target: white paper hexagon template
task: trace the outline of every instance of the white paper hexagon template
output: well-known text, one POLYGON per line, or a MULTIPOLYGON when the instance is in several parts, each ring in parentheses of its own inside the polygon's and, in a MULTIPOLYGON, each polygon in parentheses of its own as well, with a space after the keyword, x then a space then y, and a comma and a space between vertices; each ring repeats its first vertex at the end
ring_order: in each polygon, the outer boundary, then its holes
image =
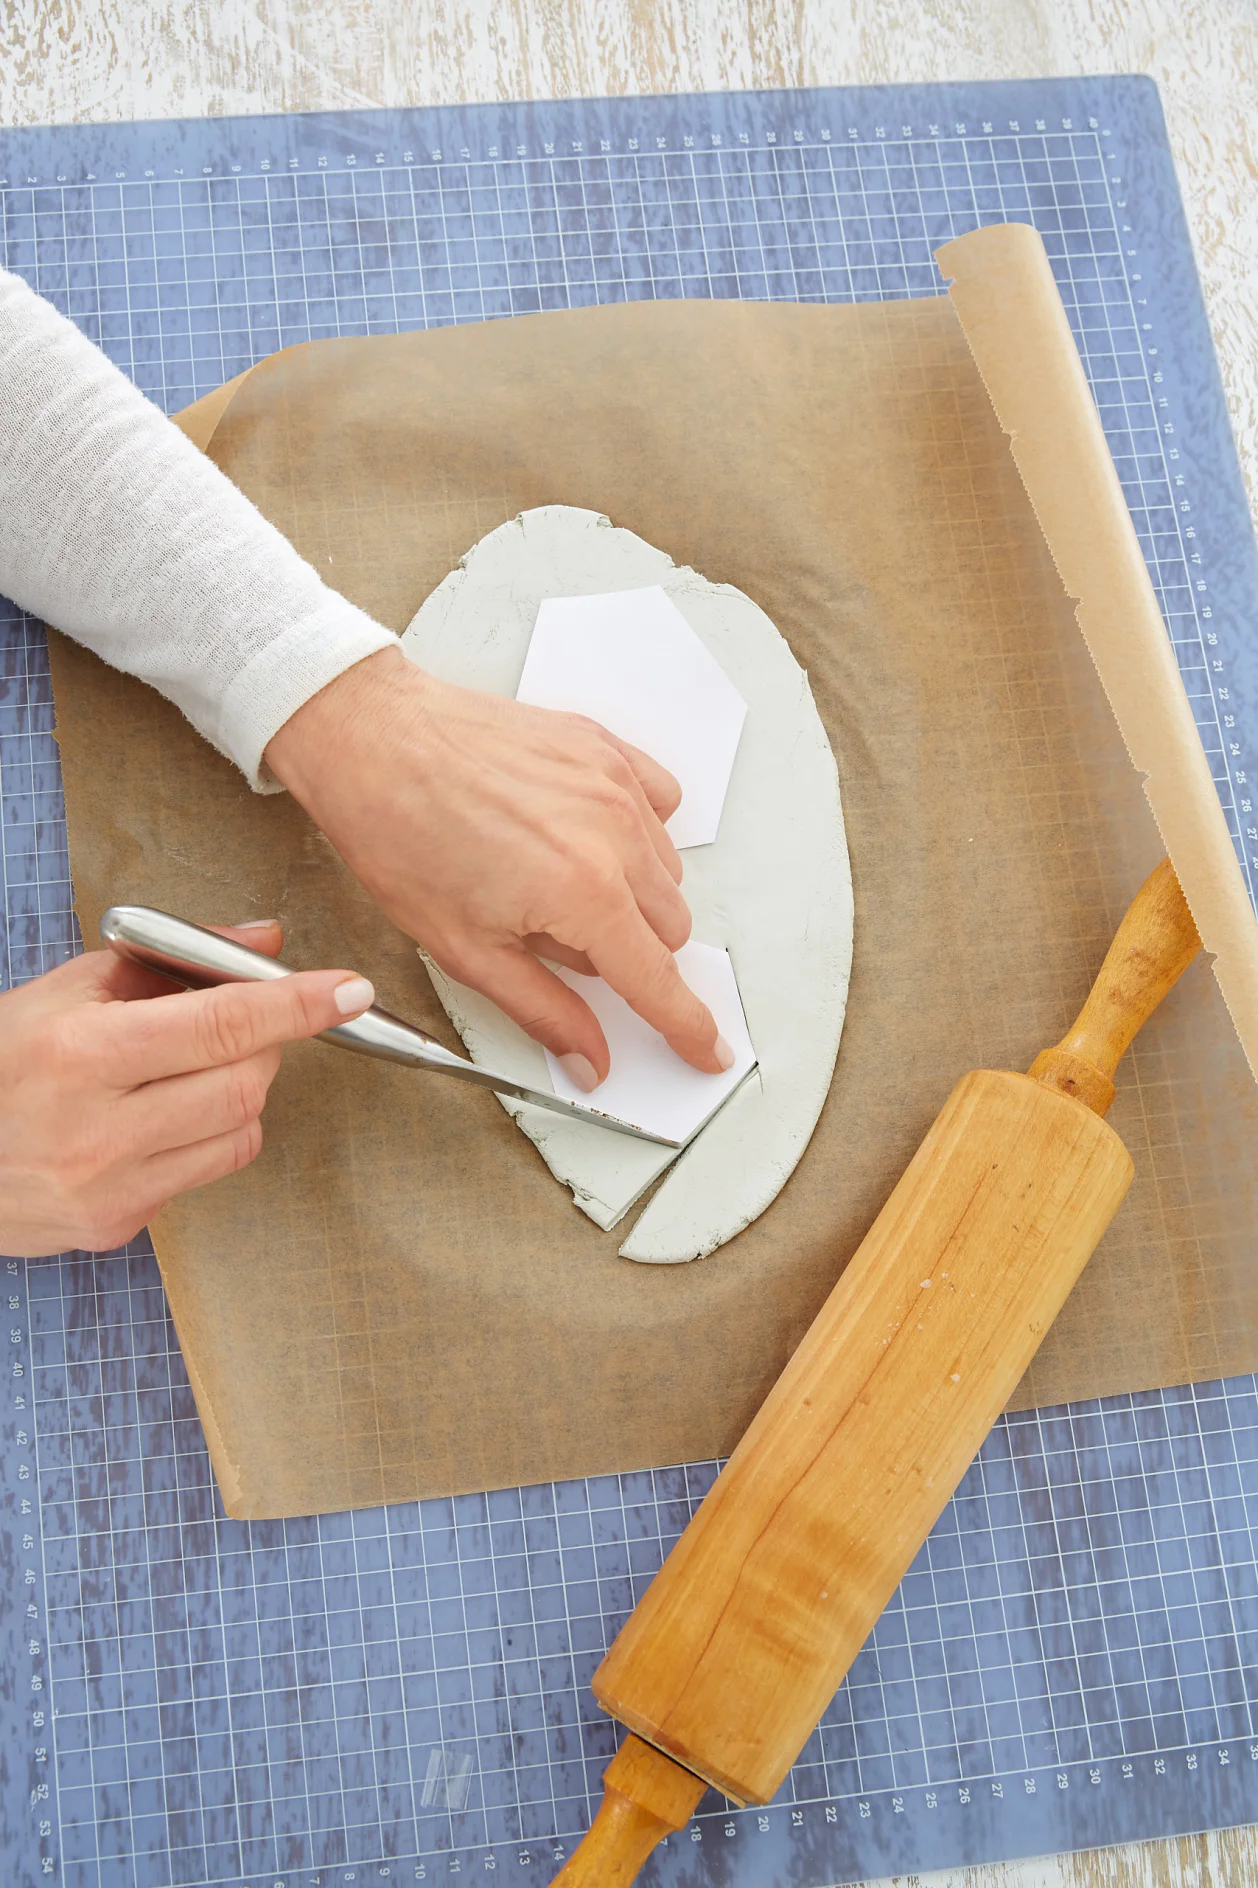
POLYGON ((747 710, 743 697, 660 585, 604 594, 546 598, 541 602, 517 693, 520 702, 590 717, 673 772, 682 788, 682 801, 666 827, 678 849, 714 843, 747 710))

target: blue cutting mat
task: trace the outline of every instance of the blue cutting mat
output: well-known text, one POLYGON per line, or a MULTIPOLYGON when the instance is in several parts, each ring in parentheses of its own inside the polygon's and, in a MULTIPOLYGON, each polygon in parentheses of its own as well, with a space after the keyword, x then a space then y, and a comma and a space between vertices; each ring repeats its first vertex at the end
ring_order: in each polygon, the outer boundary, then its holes
MULTIPOLYGON (((1029 219, 1045 234, 1247 873, 1258 867, 1258 833, 1245 768, 1258 726, 1258 662, 1244 640, 1258 600, 1258 565, 1154 88, 1120 79, 686 98, 0 133, 0 255, 63 308, 163 405, 175 409, 282 344, 630 297, 700 295, 846 300, 938 293, 932 246, 985 220, 1029 219)), ((224 1520, 150 1249, 139 1241, 123 1255, 5 1263, 10 1364, 0 1378, 0 1823, 7 1882, 110 1888, 229 1883, 278 1888, 483 1877, 543 1885, 587 1824, 614 1736, 587 1692, 594 1663, 716 1472, 711 1464, 307 1520, 245 1524, 224 1520)), ((643 1873, 653 1887, 793 1888, 1248 1820, 1258 1815, 1258 1382, 1242 1379, 1021 1415, 999 1423, 773 1807, 732 1814, 715 1796, 643 1873)), ((44 638, 37 626, 0 604, 0 817, 8 979, 28 978, 76 949, 44 638)))

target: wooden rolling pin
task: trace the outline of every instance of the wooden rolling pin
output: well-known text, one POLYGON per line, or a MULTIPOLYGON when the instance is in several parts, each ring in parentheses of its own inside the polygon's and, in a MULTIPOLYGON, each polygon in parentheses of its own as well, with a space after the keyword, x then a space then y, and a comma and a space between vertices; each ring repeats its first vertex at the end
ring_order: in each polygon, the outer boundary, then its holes
POLYGON ((1027 1074, 975 1070, 962 1079, 753 1422, 594 1676, 596 1699, 631 1732, 605 1772, 605 1797, 591 1830, 557 1878, 569 1888, 611 1888, 631 1882, 657 1841, 686 1824, 709 1782, 739 1804, 766 1802, 774 1795, 1015 1387, 1126 1193, 1135 1170, 1123 1143, 1102 1118, 1116 1093, 1111 1077, 1127 1045, 1200 949, 1200 940, 1169 860, 1153 872, 1126 914, 1078 1020, 1060 1044, 1040 1054, 1027 1074))

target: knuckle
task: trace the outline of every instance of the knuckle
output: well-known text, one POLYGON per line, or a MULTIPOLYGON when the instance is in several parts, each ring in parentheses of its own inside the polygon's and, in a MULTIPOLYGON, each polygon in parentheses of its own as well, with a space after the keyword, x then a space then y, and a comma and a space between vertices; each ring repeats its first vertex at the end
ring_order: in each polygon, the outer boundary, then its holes
POLYGON ((310 1033, 323 1026, 325 1006, 327 999, 323 992, 310 988, 304 981, 283 992, 291 1006, 286 1015, 285 1035, 297 1036, 310 1033))
POLYGON ((603 765, 606 778, 612 787, 631 797, 637 780, 635 772, 629 761, 620 750, 608 747, 605 753, 603 765))
POLYGON ((197 1052, 207 1066, 236 1062, 248 1055, 253 1043, 254 1031, 250 1009, 239 989, 225 989, 208 993, 208 1000, 198 1006, 195 1029, 197 1052))
POLYGON ((335 1003, 335 993, 346 979, 341 972, 341 981, 332 986, 326 974, 310 972, 291 976, 283 983, 269 986, 278 1006, 272 1013, 276 1021, 267 1030, 267 1041, 276 1043, 311 1037, 344 1020, 343 1014, 335 1003))
POLYGON ((635 832, 642 824, 641 810, 635 796, 627 786, 614 785, 605 800, 605 810, 621 834, 635 832))
POLYGON ((578 913, 597 908, 614 898, 623 881, 623 873, 600 849, 575 844, 564 850, 555 865, 549 888, 549 896, 541 901, 547 908, 544 919, 529 928, 560 935, 578 913))
POLYGON ((533 1040, 545 1044, 554 1032, 548 1019, 542 1019, 530 1012, 520 1015, 517 1019, 520 1028, 533 1040))
POLYGON ((703 1005, 685 983, 670 952, 662 948, 652 954, 644 973, 643 986, 644 993, 662 1015, 667 1016, 671 1027, 688 1033, 697 1031, 703 1020, 703 1005))
POLYGON ((227 1177, 245 1168, 256 1158, 261 1149, 263 1136, 260 1120, 256 1118, 224 1134, 212 1151, 206 1169, 192 1185, 202 1186, 227 1177))
POLYGON ((680 911, 668 910, 660 916, 656 929, 663 942, 671 952, 676 952, 688 941, 692 928, 692 921, 689 912, 684 909, 680 911))
POLYGON ((645 994, 660 1005, 676 1009, 688 1008, 680 990, 674 967, 666 953, 653 954, 644 974, 643 979, 645 994))
POLYGON ((517 1007, 515 1020, 526 1033, 535 1039, 544 1040, 555 1035, 559 1025, 559 1020, 555 1012, 534 1002, 517 1007))
POLYGON ((228 1078, 228 1099, 227 1116, 230 1127, 234 1129, 246 1125, 260 1114, 267 1098, 269 1080, 256 1059, 232 1065, 228 1078))
POLYGON ((228 1173, 239 1171, 253 1162, 261 1151, 263 1140, 263 1131, 260 1119, 255 1117, 233 1136, 229 1147, 230 1163, 226 1169, 228 1173))
POLYGON ((457 982, 470 984, 483 972, 486 954, 484 945, 476 943, 464 933, 451 930, 436 932, 425 939, 423 950, 441 973, 457 982))
POLYGON ((587 898, 596 901, 598 910, 621 914, 627 910, 630 901, 625 873, 618 861, 602 856, 588 863, 583 882, 587 898))
MULTIPOLYGON (((603 816, 620 823, 639 819, 638 806, 628 779, 628 770, 621 761, 622 777, 609 764, 592 787, 591 794, 603 816)), ((617 761, 621 760, 619 756, 612 756, 617 761)))
POLYGON ((474 983, 480 967, 476 953, 454 946, 439 950, 431 950, 429 954, 439 971, 457 983, 468 985, 474 983))
POLYGON ((570 733, 574 736, 586 747, 602 751, 609 745, 604 730, 593 718, 574 711, 562 711, 561 718, 570 733))

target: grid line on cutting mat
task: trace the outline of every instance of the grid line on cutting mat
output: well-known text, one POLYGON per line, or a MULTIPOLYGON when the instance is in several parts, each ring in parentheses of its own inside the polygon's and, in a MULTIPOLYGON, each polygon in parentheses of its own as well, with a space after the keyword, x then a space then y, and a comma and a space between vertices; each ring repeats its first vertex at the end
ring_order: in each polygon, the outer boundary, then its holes
MULTIPOLYGON (((37 1261, 25 1270, 54 1774, 55 1831, 41 1846, 70 1888, 281 1880, 289 1888, 376 1875, 438 1880, 493 1860, 521 1881, 543 1880, 580 1828, 613 1736, 587 1691, 593 1664, 715 1475, 714 1463, 300 1521, 241 1523, 223 1519, 150 1248, 141 1240, 121 1256, 37 1261)), ((280 346, 316 336, 378 332, 607 300, 694 294, 838 301, 940 292, 931 249, 978 221, 1028 217, 1043 231, 1236 838, 1240 817, 1192 579, 1100 131, 850 137, 839 127, 798 141, 693 139, 603 153, 332 160, 219 174, 0 185, 0 251, 167 409, 180 407, 280 346)), ((1248 1379, 1013 1416, 998 1425, 786 1783, 782 1811, 820 1813, 822 1836, 903 1792, 1022 1790, 1036 1774, 1253 1737, 1258 1565, 1245 1499, 1258 1488, 1258 1385, 1248 1379)), ((8 982, 46 970, 75 947, 43 632, 13 612, 3 620, 0 779, 8 982)), ((703 1816, 698 1833, 726 1845, 714 1880, 756 1881, 756 1837, 778 1812, 703 1816)), ((656 1877, 676 1881, 697 1852, 674 1841, 656 1877)))

